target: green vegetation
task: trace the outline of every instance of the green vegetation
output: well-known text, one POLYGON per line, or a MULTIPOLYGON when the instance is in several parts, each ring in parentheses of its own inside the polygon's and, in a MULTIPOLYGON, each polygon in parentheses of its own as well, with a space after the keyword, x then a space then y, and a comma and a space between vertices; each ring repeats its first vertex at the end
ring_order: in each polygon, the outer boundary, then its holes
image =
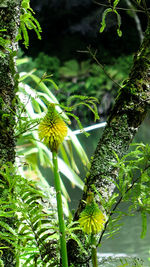
MULTIPOLYGON (((14 85, 13 98, 8 101, 4 90, 0 99, 0 114, 3 139, 6 137, 11 140, 10 129, 12 129, 12 137, 17 139, 16 152, 16 162, 6 157, 7 148, 2 151, 4 155, 3 162, 0 167, 0 218, 0 264, 5 267, 6 254, 11 255, 11 264, 26 267, 37 267, 60 266, 67 267, 86 266, 91 262, 94 267, 98 267, 97 248, 101 246, 104 237, 111 238, 119 231, 121 226, 120 221, 126 216, 135 215, 137 211, 141 214, 142 224, 141 238, 145 237, 147 230, 147 216, 150 212, 150 145, 141 143, 134 144, 135 148, 127 154, 126 151, 134 136, 135 128, 139 126, 143 118, 133 125, 128 114, 133 108, 134 114, 145 115, 147 106, 142 98, 138 99, 138 90, 141 85, 136 84, 137 88, 132 80, 137 73, 133 67, 129 81, 130 88, 126 87, 130 104, 117 104, 122 107, 120 115, 112 111, 112 120, 108 120, 108 125, 105 132, 107 136, 105 142, 98 147, 89 167, 89 160, 79 141, 70 128, 66 126, 65 121, 70 125, 71 121, 69 116, 76 120, 82 131, 82 124, 78 116, 86 122, 90 123, 99 119, 99 115, 105 118, 117 93, 116 87, 121 87, 117 101, 125 87, 123 80, 128 78, 128 70, 131 65, 131 56, 125 56, 116 59, 112 58, 109 66, 105 67, 98 60, 95 54, 88 47, 89 60, 79 61, 72 59, 61 63, 57 57, 51 57, 41 52, 35 60, 28 58, 20 58, 17 63, 20 71, 19 79, 17 80, 13 59, 16 54, 9 48, 10 42, 4 38, 6 29, 1 29, 0 44, 2 48, 0 56, 4 61, 7 54, 10 60, 6 59, 14 85), (75 154, 79 157, 85 169, 92 171, 92 165, 96 166, 92 174, 88 173, 86 177, 83 195, 77 214, 73 217, 68 207, 68 201, 71 199, 59 173, 64 175, 73 185, 83 190, 83 182, 80 177, 75 154), (56 193, 51 187, 44 174, 44 168, 48 168, 52 178, 52 171, 54 175, 56 193), (98 100, 104 104, 108 101, 102 99, 109 94, 109 105, 100 109, 98 115, 97 104, 98 100), (122 203, 128 203, 128 209, 126 213, 119 209, 122 203), (102 159, 102 173, 98 172, 99 163, 102 159), (87 107, 93 115, 89 117, 89 113, 82 107, 87 107), (75 260, 70 257, 69 250, 74 254, 75 260), (74 248, 68 246, 69 242, 75 244, 74 248), (17 110, 13 109, 13 105, 17 105, 17 110), (73 144, 76 154, 73 153, 72 146, 73 144), (19 81, 18 91, 15 87, 19 81), (97 175, 99 179, 92 180, 97 175), (143 106, 139 107, 142 101, 143 106), (60 150, 58 155, 58 146, 60 150), (103 187, 103 183, 107 185, 103 187)), ((28 30, 33 29, 40 39, 41 28, 38 22, 33 16, 34 12, 30 6, 30 0, 23 0, 21 5, 20 26, 16 41, 24 38, 24 45, 28 48, 29 41, 28 30)), ((114 0, 112 6, 103 12, 101 27, 100 31, 103 32, 106 26, 106 18, 110 12, 117 16, 117 33, 121 37, 122 33, 120 29, 121 21, 117 8, 120 0, 114 0)), ((140 81, 146 81, 149 63, 147 58, 143 77, 140 81)), ((145 9, 145 1, 137 0, 137 4, 145 9)), ((143 266, 138 259, 133 260, 135 266, 143 266)), ((129 266, 128 261, 120 260, 121 266, 129 266)), ((144 83, 142 93, 145 92, 144 101, 148 101, 146 97, 145 88, 148 85, 144 83)), ((139 60, 135 66, 139 68, 139 60)), ((145 55, 149 55, 147 46, 147 50, 145 55)), ((141 73, 141 68, 137 74, 141 73)))
MULTIPOLYGON (((0 199, 1 207, 1 217, 6 219, 6 222, 1 221, 1 227, 7 231, 7 235, 1 232, 1 240, 6 241, 14 248, 14 252, 17 259, 17 266, 35 266, 36 263, 39 266, 48 266, 49 262, 53 266, 58 266, 59 258, 59 247, 57 241, 59 237, 58 232, 57 220, 55 216, 56 209, 55 194, 51 187, 42 185, 33 181, 33 179, 26 179, 17 174, 16 169, 11 165, 3 165, 0 171, 0 175, 3 177, 0 187, 3 192, 0 199), (15 229, 7 223, 7 218, 11 217, 16 221, 16 225, 15 229), (12 180, 12 173, 15 173, 12 180)), ((115 168, 119 168, 119 174, 116 182, 115 183, 117 190, 109 200, 109 202, 105 202, 101 195, 97 192, 103 207, 104 211, 107 215, 107 220, 99 238, 97 237, 94 244, 94 247, 98 247, 101 243, 102 237, 106 235, 107 237, 112 238, 116 232, 118 232, 121 226, 119 222, 124 216, 136 214, 137 210, 141 213, 142 221, 142 231, 141 236, 143 239, 146 233, 147 218, 146 214, 150 212, 150 200, 149 189, 150 183, 149 179, 150 171, 150 145, 137 144, 135 149, 120 160, 116 154, 117 163, 112 163, 115 168), (120 212, 119 205, 123 202, 128 202, 129 206, 128 213, 120 212)), ((72 238, 77 241, 83 253, 84 251, 81 242, 75 232, 81 230, 77 223, 66 223, 66 239, 72 238)), ((85 235, 85 246, 89 249, 91 245, 91 236, 85 235)), ((126 266, 129 263, 126 259, 126 266)), ((137 266, 142 266, 137 262, 137 266)), ((96 206, 96 212, 99 212, 96 206)), ((95 186, 93 189, 96 190, 95 186)))
MULTIPOLYGON (((53 89, 53 93, 57 98, 60 103, 66 105, 66 99, 74 94, 79 95, 84 95, 90 97, 94 97, 98 99, 100 104, 99 112, 99 116, 104 119, 105 119, 108 113, 114 102, 114 100, 117 95, 118 87, 117 83, 121 86, 123 82, 128 76, 129 70, 132 64, 132 55, 128 56, 122 56, 116 59, 114 58, 111 59, 111 65, 106 65, 105 70, 110 77, 107 76, 102 68, 95 62, 91 59, 81 62, 79 62, 75 59, 67 61, 62 65, 59 59, 55 57, 51 57, 41 52, 36 59, 28 58, 22 58, 22 63, 25 62, 25 63, 18 66, 19 71, 28 71, 35 70, 35 74, 39 77, 42 77, 44 73, 51 75, 53 80, 58 85, 58 90, 54 90, 57 88, 51 84, 51 89, 53 89)), ((93 116, 88 114, 87 110, 77 106, 74 110, 75 114, 82 120, 84 125, 86 125, 93 122, 93 116)), ((27 81, 34 89, 35 85, 32 80, 28 78, 27 81)), ((22 52, 20 50, 19 57, 22 57, 22 52)), ((48 81, 45 85, 49 86, 48 81)))
POLYGON ((29 45, 29 39, 28 30, 34 30, 36 32, 38 39, 41 39, 41 34, 40 36, 41 31, 42 31, 39 23, 35 17, 32 15, 34 15, 34 11, 33 10, 30 6, 30 0, 22 0, 21 5, 20 23, 19 31, 17 37, 16 36, 16 41, 22 40, 23 38, 23 43, 27 49, 29 45))

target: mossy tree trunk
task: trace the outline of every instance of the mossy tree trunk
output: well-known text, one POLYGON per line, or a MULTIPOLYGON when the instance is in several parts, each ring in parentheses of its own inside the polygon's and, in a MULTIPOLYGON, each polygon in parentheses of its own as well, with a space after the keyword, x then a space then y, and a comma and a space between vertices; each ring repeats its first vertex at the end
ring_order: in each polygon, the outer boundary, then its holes
MULTIPOLYGON (((5 164, 9 162, 14 163, 15 157, 15 140, 14 136, 15 116, 15 92, 17 88, 17 75, 14 58, 17 48, 17 44, 15 40, 18 30, 19 24, 19 20, 20 8, 21 0, 2 0, 0 3, 0 31, 0 37, 8 41, 9 41, 8 49, 4 46, 0 46, 0 169, 4 163, 5 164)), ((3 251, 2 258, 5 266, 16 266, 14 257, 13 248, 5 241, 2 238, 0 241, 1 247, 6 247, 3 251)), ((8 218, 6 222, 6 218, 4 221, 11 226, 14 227, 14 218, 8 218)), ((2 190, 7 190, 8 185, 5 185, 6 188, 0 190, 0 194, 2 194, 2 190)), ((5 228, 0 227, 0 232, 5 232, 5 228)), ((4 179, 1 175, 0 179, 4 179)), ((7 201, 7 195, 6 198, 7 201)))
MULTIPOLYGON (((120 90, 116 99, 115 104, 108 119, 106 127, 100 140, 98 144, 91 163, 91 167, 88 176, 85 180, 85 190, 83 194, 83 199, 85 199, 88 191, 93 191, 91 186, 94 184, 103 197, 107 199, 111 196, 114 189, 114 184, 110 181, 112 177, 114 180, 117 175, 116 171, 110 163, 116 161, 116 158, 114 152, 121 158, 128 150, 129 146, 138 130, 146 115, 148 109, 150 105, 150 24, 146 31, 144 40, 142 44, 134 58, 133 66, 129 75, 129 79, 125 81, 123 86, 120 90)), ((76 214, 76 217, 82 208, 83 202, 81 199, 80 206, 76 214)))
MULTIPOLYGON (((106 127, 100 140, 98 144, 92 160, 91 161, 91 167, 89 172, 85 180, 85 186, 82 198, 80 201, 77 211, 75 215, 75 220, 78 220, 80 212, 81 212, 85 205, 83 200, 86 200, 88 190, 89 191, 93 191, 92 186, 93 184, 103 197, 107 200, 112 194, 114 190, 114 184, 110 179, 115 179, 118 173, 117 172, 110 163, 116 161, 116 158, 114 152, 118 154, 119 157, 122 157, 128 150, 129 146, 133 139, 139 127, 146 116, 147 110, 150 105, 150 24, 149 24, 146 31, 144 39, 137 53, 134 58, 133 66, 129 75, 129 79, 125 81, 123 86, 119 92, 114 106, 108 119, 106 127)), ((69 242, 68 251, 69 250, 70 262, 76 262, 76 255, 78 255, 78 251, 75 252, 75 245, 73 240, 72 242, 74 246, 73 251, 69 249, 71 247, 71 239, 69 242)))

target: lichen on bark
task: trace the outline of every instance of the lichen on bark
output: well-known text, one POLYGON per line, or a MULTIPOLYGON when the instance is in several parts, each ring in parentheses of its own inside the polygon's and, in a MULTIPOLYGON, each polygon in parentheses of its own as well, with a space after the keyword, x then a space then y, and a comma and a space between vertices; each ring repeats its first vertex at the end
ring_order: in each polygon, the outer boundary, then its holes
POLYGON ((13 131, 14 131, 15 120, 14 116, 15 112, 15 106, 14 102, 15 96, 15 90, 17 87, 17 75, 15 65, 14 56, 16 52, 17 48, 17 43, 16 45, 15 39, 17 35, 19 24, 19 20, 20 0, 5 0, 0 8, 0 30, 6 30, 1 32, 1 37, 6 40, 9 40, 9 50, 4 48, 5 47, 0 47, 1 52, 0 61, 0 126, 1 130, 0 139, 0 163, 1 165, 6 162, 9 161, 13 162, 15 157, 15 142, 14 135, 13 131))

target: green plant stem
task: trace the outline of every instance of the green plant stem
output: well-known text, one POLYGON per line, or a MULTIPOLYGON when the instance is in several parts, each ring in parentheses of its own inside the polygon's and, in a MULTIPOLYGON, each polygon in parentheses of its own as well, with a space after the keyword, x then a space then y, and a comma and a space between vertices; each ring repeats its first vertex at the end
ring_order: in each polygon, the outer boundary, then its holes
POLYGON ((60 239, 61 255, 62 263, 62 267, 68 267, 68 262, 67 251, 65 235, 65 226, 63 212, 62 202, 61 191, 61 187, 59 173, 58 169, 57 152, 52 152, 53 158, 54 173, 55 187, 56 191, 57 207, 58 217, 59 227, 60 239))
POLYGON ((93 267, 98 267, 98 263, 97 254, 96 242, 95 235, 93 234, 91 234, 91 239, 92 253, 92 263, 93 267))

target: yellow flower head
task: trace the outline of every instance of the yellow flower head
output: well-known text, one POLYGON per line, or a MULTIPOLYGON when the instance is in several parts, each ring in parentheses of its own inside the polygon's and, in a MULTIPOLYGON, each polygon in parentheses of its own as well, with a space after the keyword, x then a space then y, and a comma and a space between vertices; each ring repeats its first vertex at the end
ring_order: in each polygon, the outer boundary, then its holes
POLYGON ((79 220, 80 226, 85 233, 90 234, 96 234, 100 232, 103 229, 105 221, 105 217, 101 210, 99 208, 91 194, 93 194, 94 193, 90 193, 87 198, 87 203, 85 209, 81 212, 79 220))
POLYGON ((62 143, 67 134, 67 127, 65 123, 58 113, 57 112, 55 108, 55 104, 49 104, 48 109, 48 111, 44 118, 41 121, 38 128, 39 136, 40 140, 44 142, 49 147, 52 152, 54 151, 57 152, 60 144, 62 143))

